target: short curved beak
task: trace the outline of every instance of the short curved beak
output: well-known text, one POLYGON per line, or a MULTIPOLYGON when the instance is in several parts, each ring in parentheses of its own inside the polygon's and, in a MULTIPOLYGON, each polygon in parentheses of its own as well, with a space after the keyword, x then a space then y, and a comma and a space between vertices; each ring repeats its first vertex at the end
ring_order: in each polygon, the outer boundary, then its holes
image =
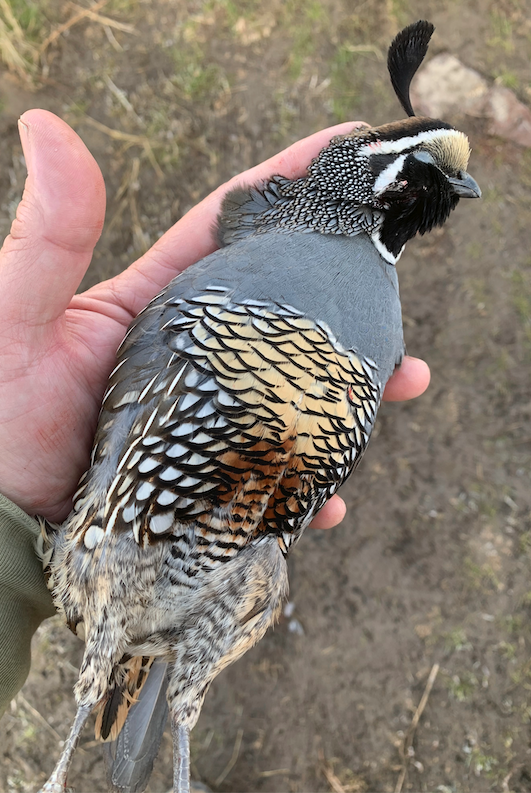
POLYGON ((481 191, 476 181, 466 172, 462 171, 460 178, 449 178, 449 181, 452 186, 455 193, 461 198, 477 198, 481 197, 481 191))

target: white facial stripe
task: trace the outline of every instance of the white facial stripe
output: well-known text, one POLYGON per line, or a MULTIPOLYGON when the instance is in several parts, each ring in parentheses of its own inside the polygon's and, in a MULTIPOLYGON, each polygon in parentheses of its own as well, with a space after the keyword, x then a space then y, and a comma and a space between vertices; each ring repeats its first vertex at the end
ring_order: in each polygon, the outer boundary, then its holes
POLYGON ((384 191, 387 187, 395 181, 397 176, 400 171, 407 156, 405 153, 399 156, 392 162, 380 173, 375 182, 374 187, 375 194, 377 195, 384 191))
POLYGON ((464 134, 454 129, 440 129, 421 132, 414 136, 403 137, 397 140, 389 141, 374 142, 363 146, 360 150, 361 154, 368 156, 372 154, 398 154, 415 147, 419 144, 428 141, 432 141, 442 136, 461 136, 464 134))
POLYGON ((394 256, 383 244, 380 239, 380 235, 379 230, 374 233, 370 236, 375 247, 380 254, 384 260, 393 265, 395 265, 401 256, 405 246, 403 246, 398 255, 394 256))

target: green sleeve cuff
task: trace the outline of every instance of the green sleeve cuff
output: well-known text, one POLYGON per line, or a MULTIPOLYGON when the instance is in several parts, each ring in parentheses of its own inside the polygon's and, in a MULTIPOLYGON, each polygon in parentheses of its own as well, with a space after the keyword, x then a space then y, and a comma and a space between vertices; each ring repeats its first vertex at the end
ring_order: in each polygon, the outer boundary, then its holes
POLYGON ((41 621, 55 613, 52 598, 45 585, 41 561, 36 555, 35 546, 40 529, 38 523, 5 497, 0 494, 0 715, 5 711, 9 703, 22 686, 28 674, 31 660, 31 638, 41 621))

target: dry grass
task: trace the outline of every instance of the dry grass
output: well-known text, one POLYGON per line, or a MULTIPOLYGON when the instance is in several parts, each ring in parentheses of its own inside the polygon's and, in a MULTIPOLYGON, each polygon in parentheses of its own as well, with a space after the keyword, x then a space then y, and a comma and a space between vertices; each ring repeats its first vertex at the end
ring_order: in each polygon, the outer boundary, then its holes
POLYGON ((35 72, 38 55, 38 49, 29 39, 18 20, 8 0, 0 0, 0 57, 10 71, 14 72, 27 82, 31 80, 35 72))
POLYGON ((70 1, 65 10, 70 13, 66 20, 48 30, 48 25, 39 14, 37 5, 34 6, 33 22, 37 21, 30 33, 22 21, 30 7, 24 3, 20 8, 11 0, 0 0, 0 58, 8 69, 21 77, 27 85, 38 83, 40 77, 45 77, 48 71, 45 56, 48 49, 54 45, 60 37, 74 26, 85 20, 102 25, 112 40, 112 29, 134 35, 138 34, 134 26, 102 15, 98 12, 111 0, 99 0, 85 8, 70 1))

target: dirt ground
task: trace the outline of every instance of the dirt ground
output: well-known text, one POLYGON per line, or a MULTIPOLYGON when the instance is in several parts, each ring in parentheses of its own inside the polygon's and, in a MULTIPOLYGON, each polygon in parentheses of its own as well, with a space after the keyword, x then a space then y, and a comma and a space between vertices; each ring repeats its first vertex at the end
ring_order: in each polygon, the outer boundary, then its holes
MULTIPOLYGON (((469 169, 483 189, 483 201, 461 204, 443 230, 410 242, 399 266, 408 352, 427 359, 433 372, 429 391, 413 403, 383 405, 365 461, 343 491, 350 509, 341 526, 328 533, 309 531, 290 559, 292 615, 214 682, 193 737, 193 774, 216 791, 350 791, 518 792, 531 790, 531 383, 531 234, 531 152, 488 136, 484 122, 460 117, 446 119, 468 133, 474 150, 469 169), (438 663, 438 671, 416 730, 411 730, 414 715, 438 663)), ((398 28, 422 16, 437 25, 430 55, 448 50, 489 79, 511 87, 523 102, 531 102, 530 68, 531 14, 526 0, 268 0, 111 0, 60 33, 80 8, 60 0, 7 0, 20 26, 18 71, 0 68, 0 232, 7 233, 26 176, 15 123, 23 109, 40 105, 66 118, 84 139, 103 169, 108 191, 107 224, 84 286, 119 272, 214 186, 308 133, 338 121, 364 119, 373 125, 402 116, 386 75, 384 52, 398 28)), ((74 714, 72 690, 82 645, 54 618, 35 637, 32 673, 0 725, 1 791, 35 791, 51 770, 74 714)), ((70 782, 79 793, 105 790, 102 751, 87 728, 75 760, 70 782)), ((171 741, 167 733, 149 788, 154 793, 171 787, 171 741)))

